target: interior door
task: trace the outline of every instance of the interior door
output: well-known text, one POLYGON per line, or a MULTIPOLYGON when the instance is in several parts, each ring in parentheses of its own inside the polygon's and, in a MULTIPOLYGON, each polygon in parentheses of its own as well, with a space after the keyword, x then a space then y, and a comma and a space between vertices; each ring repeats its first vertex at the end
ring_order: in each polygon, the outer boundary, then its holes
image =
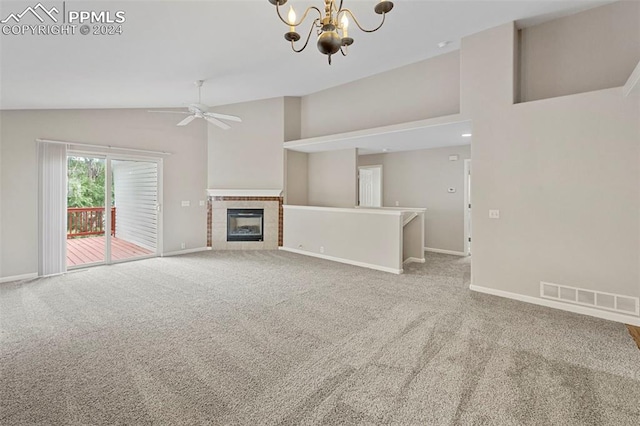
POLYGON ((382 207, 382 165, 377 165, 375 166, 363 166, 358 168, 359 192, 359 206, 366 207, 382 207))

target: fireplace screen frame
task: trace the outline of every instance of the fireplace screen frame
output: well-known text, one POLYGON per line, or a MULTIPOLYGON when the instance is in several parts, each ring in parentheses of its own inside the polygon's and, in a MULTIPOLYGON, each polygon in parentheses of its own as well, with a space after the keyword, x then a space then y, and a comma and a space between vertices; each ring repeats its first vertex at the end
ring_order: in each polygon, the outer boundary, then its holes
POLYGON ((227 242, 259 242, 264 241, 264 209, 256 208, 237 208, 235 209, 227 209, 227 242), (232 220, 237 219, 238 218, 260 218, 260 234, 255 233, 239 234, 231 234, 232 226, 232 220))

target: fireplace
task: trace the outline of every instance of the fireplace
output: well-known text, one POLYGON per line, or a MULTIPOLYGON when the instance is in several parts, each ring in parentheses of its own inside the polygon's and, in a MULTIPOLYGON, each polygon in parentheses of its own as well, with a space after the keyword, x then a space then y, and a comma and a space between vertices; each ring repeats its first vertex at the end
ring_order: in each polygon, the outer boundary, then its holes
POLYGON ((263 241, 264 215, 264 209, 246 209, 227 209, 227 241, 263 241))

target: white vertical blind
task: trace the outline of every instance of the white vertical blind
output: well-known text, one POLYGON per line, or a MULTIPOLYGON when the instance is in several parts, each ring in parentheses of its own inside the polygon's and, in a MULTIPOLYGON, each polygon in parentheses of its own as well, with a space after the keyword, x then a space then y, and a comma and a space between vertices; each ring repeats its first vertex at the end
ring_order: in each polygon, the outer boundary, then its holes
POLYGON ((157 162, 113 160, 112 164, 114 184, 114 196, 116 211, 116 238, 123 239, 155 252, 157 248, 158 220, 158 167, 157 162))
POLYGON ((42 142, 38 142, 39 183, 38 196, 38 224, 39 228, 38 257, 38 274, 42 276, 66 272, 66 268, 67 199, 67 145, 42 142))

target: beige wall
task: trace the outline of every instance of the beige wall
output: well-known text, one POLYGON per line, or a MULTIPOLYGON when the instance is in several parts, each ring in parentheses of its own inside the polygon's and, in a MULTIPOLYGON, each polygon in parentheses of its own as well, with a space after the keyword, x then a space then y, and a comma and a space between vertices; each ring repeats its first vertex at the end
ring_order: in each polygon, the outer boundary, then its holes
POLYGON ((337 207, 344 207, 353 208, 357 202, 356 192, 357 154, 357 149, 340 150, 308 154, 308 204, 312 206, 337 207))
POLYGON ((308 205, 308 154, 289 150, 286 150, 286 186, 284 203, 290 205, 308 205))
POLYGON ((270 99, 224 106, 213 110, 221 113, 241 116, 243 123, 232 123, 232 129, 224 130, 211 125, 208 130, 208 187, 214 189, 283 189, 284 171, 284 154, 283 145, 285 128, 284 119, 284 98, 270 99))
POLYGON ((471 158, 471 146, 462 146, 361 156, 358 157, 359 166, 383 164, 383 206, 394 207, 397 200, 400 206, 426 208, 425 223, 425 247, 464 253, 464 160, 471 158), (459 161, 449 161, 449 155, 459 155, 459 161), (448 187, 456 188, 456 193, 448 193, 448 187))
POLYGON ((520 93, 522 101, 528 101, 623 86, 640 59, 640 1, 620 1, 618 2, 521 30, 520 59, 520 93))
POLYGON ((284 142, 285 142, 301 139, 301 97, 284 97, 284 142))
POLYGON ((29 111, 0 111, 1 132, 0 137, 1 186, 0 199, 0 224, 2 255, 0 259, 0 278, 37 272, 37 164, 35 139, 42 138, 170 152, 174 154, 164 157, 163 215, 164 221, 163 235, 165 252, 181 250, 181 242, 186 242, 186 249, 206 247, 206 207, 200 207, 198 201, 206 199, 206 167, 207 146, 205 122, 198 120, 185 127, 175 127, 176 117, 170 114, 151 114, 144 110, 71 110, 29 111), (191 201, 191 207, 180 207, 183 200, 191 201))
POLYGON ((512 25, 504 25, 466 38, 462 40, 461 75, 463 112, 473 118, 473 214, 473 285, 530 296, 538 296, 541 281, 633 296, 640 296, 640 233, 640 121, 640 102, 638 98, 624 98, 620 88, 599 91, 529 103, 512 105, 515 30, 512 25), (488 209, 500 209, 500 219, 488 219, 488 209))
POLYGON ((459 83, 459 52, 451 52, 440 56, 309 95, 302 98, 302 137, 306 138, 388 125, 459 113, 460 90, 459 83))
POLYGON ((292 206, 284 206, 284 222, 283 247, 300 252, 335 258, 358 263, 395 273, 402 272, 402 211, 374 211, 363 209, 352 209, 348 210, 292 206))

